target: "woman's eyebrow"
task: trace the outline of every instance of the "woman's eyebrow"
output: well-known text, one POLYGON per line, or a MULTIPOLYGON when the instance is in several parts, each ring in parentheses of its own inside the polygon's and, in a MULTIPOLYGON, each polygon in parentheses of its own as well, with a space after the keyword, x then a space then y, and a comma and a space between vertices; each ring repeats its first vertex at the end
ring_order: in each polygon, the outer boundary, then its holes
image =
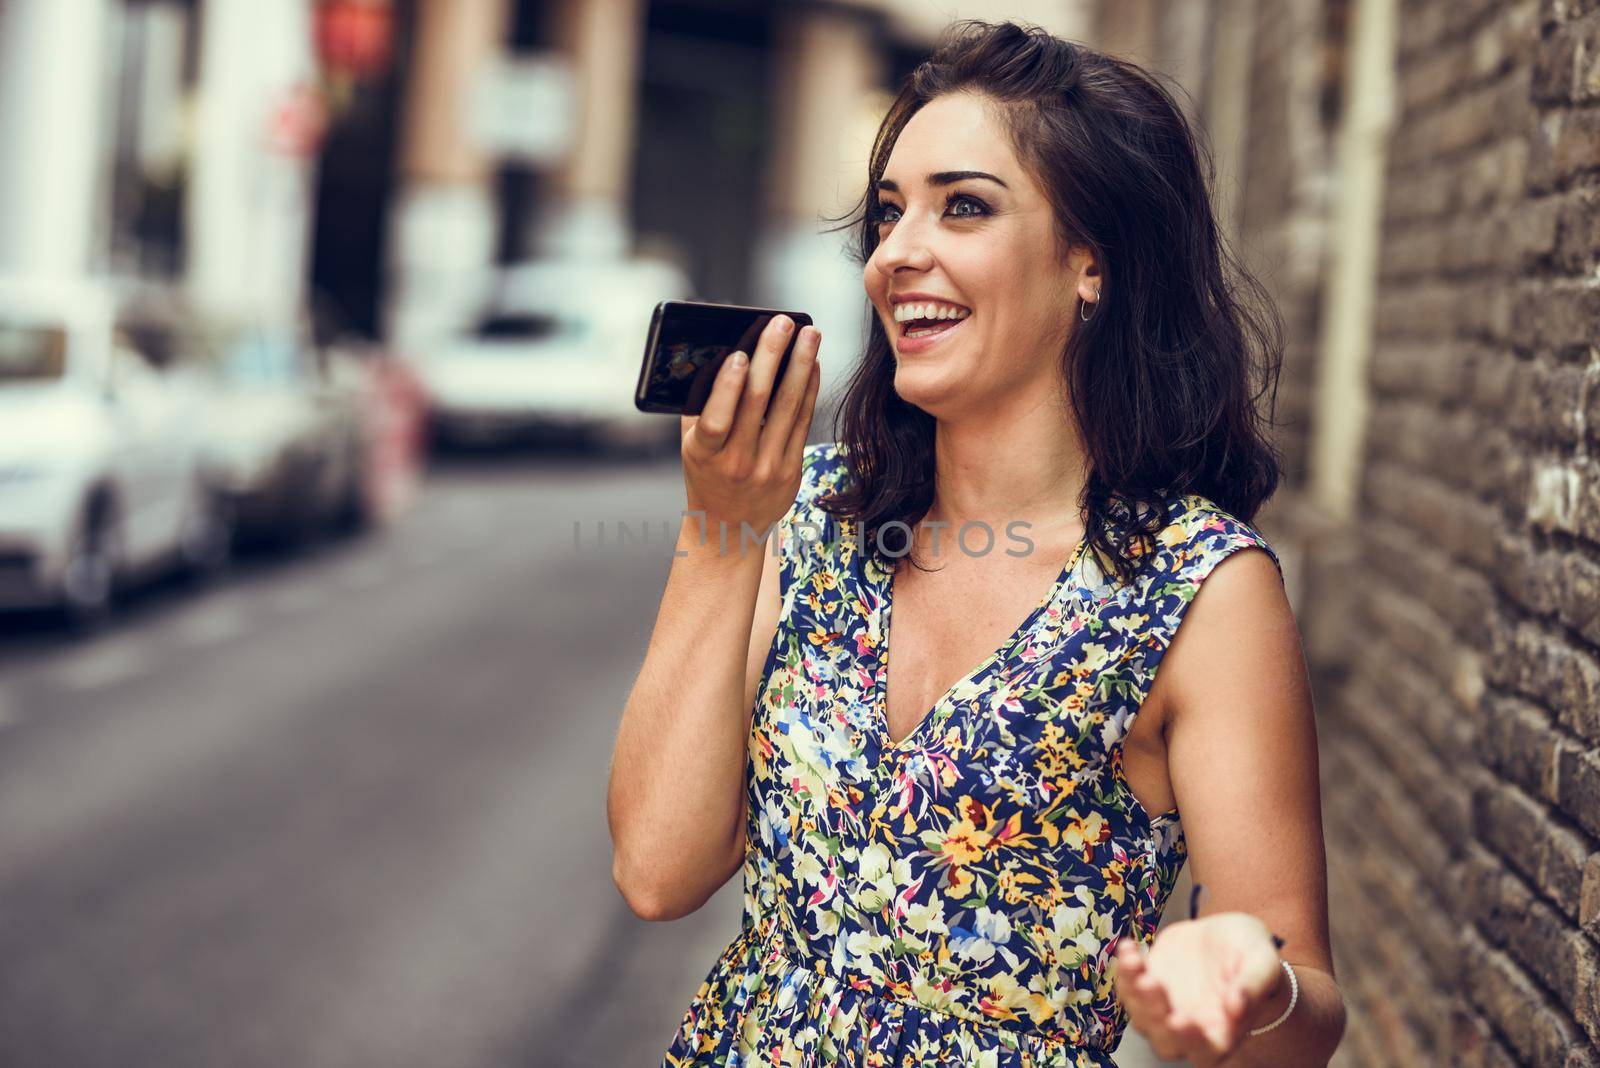
MULTIPOLYGON (((966 179, 984 179, 994 182, 1004 188, 1009 188, 1003 181, 994 175, 986 172, 971 170, 951 171, 934 172, 927 175, 926 182, 929 187, 948 185, 966 179)), ((877 189, 896 193, 900 192, 898 184, 891 180, 881 178, 875 183, 877 189)))

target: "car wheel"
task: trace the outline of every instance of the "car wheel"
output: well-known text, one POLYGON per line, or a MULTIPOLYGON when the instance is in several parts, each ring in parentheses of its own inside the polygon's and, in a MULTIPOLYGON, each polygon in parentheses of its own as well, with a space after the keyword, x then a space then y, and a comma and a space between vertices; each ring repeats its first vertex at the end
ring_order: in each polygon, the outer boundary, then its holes
POLYGON ((346 459, 342 465, 337 505, 333 521, 333 530, 337 535, 350 536, 364 531, 372 525, 372 511, 367 496, 369 478, 367 453, 358 439, 348 442, 346 459))
POLYGON ((106 497, 97 497, 87 508, 68 555, 60 590, 60 607, 68 623, 75 631, 88 632, 101 628, 109 619, 122 563, 120 526, 114 505, 106 497))
POLYGON ((282 486, 279 510, 272 533, 276 550, 287 553, 298 553, 311 549, 327 528, 329 511, 323 465, 320 458, 304 457, 282 486))
POLYGON ((234 519, 232 507, 223 496, 202 484, 196 484, 180 537, 179 550, 179 563, 184 576, 193 580, 210 580, 226 570, 231 560, 234 535, 234 519))
POLYGON ((320 530, 320 519, 314 496, 300 495, 286 503, 274 534, 274 541, 278 550, 287 553, 295 553, 309 550, 316 541, 320 530))

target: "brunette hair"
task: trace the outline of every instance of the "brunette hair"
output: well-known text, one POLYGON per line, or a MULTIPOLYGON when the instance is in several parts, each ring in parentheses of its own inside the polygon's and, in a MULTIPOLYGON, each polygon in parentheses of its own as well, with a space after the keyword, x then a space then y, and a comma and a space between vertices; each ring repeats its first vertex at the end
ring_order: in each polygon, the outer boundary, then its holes
MULTIPOLYGON (((966 19, 948 26, 932 54, 908 76, 879 127, 870 158, 867 191, 839 229, 859 224, 859 264, 864 268, 877 247, 878 182, 901 130, 920 108, 942 94, 970 90, 991 100, 1013 149, 1053 205, 1058 247, 1087 246, 1101 269, 1101 296, 1088 322, 1076 321, 1061 356, 1064 381, 1088 451, 1088 478, 1079 506, 1086 514, 1088 544, 1119 579, 1128 581, 1168 518, 1167 505, 1181 494, 1199 494, 1247 523, 1276 489, 1281 466, 1255 402, 1271 386, 1274 402, 1282 352, 1282 325, 1266 291, 1226 249, 1208 195, 1216 174, 1209 152, 1166 87, 1143 67, 1031 26, 966 19)), ((871 544, 895 545, 889 522, 908 532, 932 505, 934 419, 895 393, 893 351, 878 315, 871 314, 865 353, 841 400, 838 437, 851 478, 821 503, 830 513, 859 521, 871 544)))

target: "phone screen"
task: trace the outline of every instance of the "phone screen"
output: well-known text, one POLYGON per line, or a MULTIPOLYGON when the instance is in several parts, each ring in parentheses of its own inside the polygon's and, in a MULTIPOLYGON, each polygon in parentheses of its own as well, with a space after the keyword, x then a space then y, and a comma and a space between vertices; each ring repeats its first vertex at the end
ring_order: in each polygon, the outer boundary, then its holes
POLYGON ((737 350, 752 355, 763 330, 774 315, 785 314, 796 322, 797 328, 782 356, 774 383, 781 383, 800 326, 812 324, 806 313, 685 301, 663 301, 657 308, 636 398, 636 406, 645 411, 696 415, 702 410, 723 361, 737 350))

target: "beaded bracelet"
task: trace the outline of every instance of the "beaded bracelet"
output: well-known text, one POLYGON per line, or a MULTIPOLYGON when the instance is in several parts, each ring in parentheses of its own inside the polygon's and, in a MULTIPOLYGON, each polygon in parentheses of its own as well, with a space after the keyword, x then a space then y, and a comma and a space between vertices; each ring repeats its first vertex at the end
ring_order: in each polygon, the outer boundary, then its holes
POLYGON ((1269 1024, 1249 1030, 1248 1034, 1252 1036, 1263 1034, 1277 1027, 1289 1016, 1296 1004, 1298 996, 1298 989, 1297 980, 1293 969, 1287 960, 1280 959, 1280 963, 1288 974, 1291 987, 1291 998, 1286 1008, 1278 1018, 1269 1024))

